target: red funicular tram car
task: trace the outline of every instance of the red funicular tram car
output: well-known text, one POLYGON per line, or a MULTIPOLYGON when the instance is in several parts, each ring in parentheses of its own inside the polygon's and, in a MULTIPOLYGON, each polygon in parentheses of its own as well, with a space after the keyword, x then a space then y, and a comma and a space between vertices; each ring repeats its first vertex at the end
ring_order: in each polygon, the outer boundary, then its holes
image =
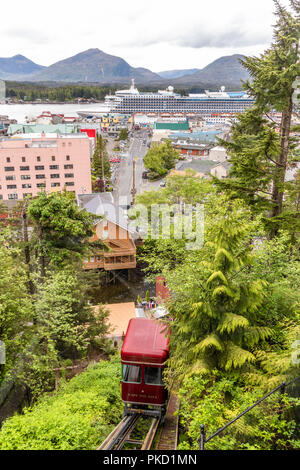
POLYGON ((152 416, 162 416, 165 412, 168 397, 168 393, 163 383, 162 374, 166 361, 169 356, 169 337, 166 330, 166 327, 157 321, 143 318, 135 318, 130 320, 123 345, 121 351, 122 373, 122 399, 125 404, 124 415, 135 413, 139 410, 144 414, 152 416))

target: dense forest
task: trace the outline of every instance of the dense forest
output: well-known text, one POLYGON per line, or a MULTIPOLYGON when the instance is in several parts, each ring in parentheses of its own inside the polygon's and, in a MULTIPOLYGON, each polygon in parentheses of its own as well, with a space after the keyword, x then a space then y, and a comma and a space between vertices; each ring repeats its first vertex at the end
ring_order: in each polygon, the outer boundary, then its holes
MULTIPOLYGON (((58 82, 44 83, 39 84, 27 82, 14 82, 6 81, 6 97, 23 101, 48 100, 52 102, 71 102, 80 98, 86 100, 91 99, 102 102, 107 94, 114 94, 115 91, 120 88, 124 88, 124 85, 108 87, 97 84, 62 84, 58 82)), ((157 92, 157 88, 149 86, 142 86, 138 88, 142 92, 157 92)), ((188 88, 174 90, 182 95, 186 95, 190 92, 188 88)), ((197 90, 197 92, 204 91, 202 90, 197 90)))
POLYGON ((115 92, 115 88, 104 87, 99 85, 63 85, 58 83, 48 84, 38 84, 32 83, 12 82, 7 81, 6 84, 6 98, 15 98, 19 100, 30 101, 34 101, 38 99, 43 100, 47 100, 55 102, 64 102, 73 101, 79 98, 99 100, 99 101, 103 100, 106 94, 115 92))

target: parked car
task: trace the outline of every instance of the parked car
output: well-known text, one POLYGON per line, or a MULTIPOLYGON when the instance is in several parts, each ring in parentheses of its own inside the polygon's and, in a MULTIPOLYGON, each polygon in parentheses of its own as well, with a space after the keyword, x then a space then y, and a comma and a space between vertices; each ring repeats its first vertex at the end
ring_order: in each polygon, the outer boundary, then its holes
POLYGON ((148 179, 148 171, 144 171, 142 174, 142 179, 148 179))
POLYGON ((166 187, 166 183, 167 182, 163 181, 160 183, 160 187, 166 187))
POLYGON ((108 161, 110 161, 110 163, 120 163, 121 159, 120 161, 120 158, 112 158, 108 161))

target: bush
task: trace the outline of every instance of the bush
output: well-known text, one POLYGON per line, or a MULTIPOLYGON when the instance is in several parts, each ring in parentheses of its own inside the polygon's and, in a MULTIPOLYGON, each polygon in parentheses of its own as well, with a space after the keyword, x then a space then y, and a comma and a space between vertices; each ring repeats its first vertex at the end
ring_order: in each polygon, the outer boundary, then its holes
MULTIPOLYGON (((177 449, 199 449, 199 441, 201 424, 205 424, 206 437, 211 435, 256 402, 259 398, 263 397, 265 393, 257 389, 251 391, 232 377, 215 372, 215 375, 203 377, 195 376, 187 378, 179 392, 181 401, 180 410, 180 423, 183 429, 184 435, 177 449)), ((282 403, 284 413, 280 416, 279 401, 279 391, 250 411, 205 445, 205 450, 273 450, 276 446, 276 450, 300 449, 300 443, 294 414, 293 407, 299 405, 299 399, 295 399, 285 396, 282 403)))
POLYGON ((68 382, 61 382, 58 391, 52 395, 48 394, 43 396, 34 406, 25 410, 23 415, 17 415, 5 421, 0 432, 0 450, 95 450, 121 419, 123 406, 120 396, 120 362, 119 357, 114 357, 110 362, 103 361, 91 366, 85 371, 68 382))

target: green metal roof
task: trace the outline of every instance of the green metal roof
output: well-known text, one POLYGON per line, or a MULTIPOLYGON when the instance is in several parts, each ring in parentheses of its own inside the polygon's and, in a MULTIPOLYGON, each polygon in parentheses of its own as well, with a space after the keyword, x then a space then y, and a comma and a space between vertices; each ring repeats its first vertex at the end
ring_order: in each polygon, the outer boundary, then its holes
POLYGON ((189 130, 189 125, 187 121, 183 122, 167 122, 155 123, 155 129, 166 130, 172 130, 176 131, 185 130, 189 130))
POLYGON ((30 133, 43 133, 41 132, 50 133, 56 133, 67 134, 75 132, 79 126, 69 123, 64 124, 52 124, 48 125, 38 124, 11 124, 8 129, 8 135, 12 135, 16 133, 16 132, 20 132, 25 134, 30 133))

